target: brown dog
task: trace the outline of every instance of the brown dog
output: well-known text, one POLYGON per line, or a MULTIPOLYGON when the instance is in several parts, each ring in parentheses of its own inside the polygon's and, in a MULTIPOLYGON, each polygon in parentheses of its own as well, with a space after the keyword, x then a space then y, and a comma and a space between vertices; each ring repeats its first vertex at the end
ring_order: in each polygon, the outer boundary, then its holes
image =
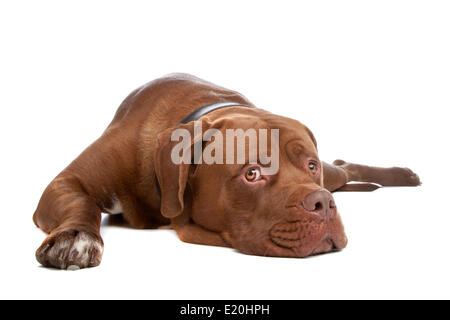
MULTIPOLYGON (((295 120, 275 115, 255 107, 241 94, 215 85, 189 75, 175 74, 155 80, 132 92, 120 106, 113 120, 101 137, 91 145, 50 183, 43 194, 33 218, 36 225, 49 234, 36 253, 37 260, 46 267, 79 268, 97 266, 101 260, 104 245, 99 232, 102 212, 120 213, 131 226, 137 228, 154 228, 169 224, 175 229, 181 240, 192 243, 233 247, 244 253, 268 256, 303 257, 313 254, 344 248, 347 242, 342 223, 330 192, 337 190, 374 190, 379 186, 416 186, 420 184, 419 178, 411 170, 404 168, 377 168, 336 161, 333 166, 319 161, 314 136, 305 126, 295 120), (243 164, 175 164, 171 159, 171 153, 177 142, 170 139, 174 129, 185 129, 194 135, 194 121, 183 121, 187 116, 201 107, 220 102, 231 102, 226 106, 197 116, 204 130, 212 128, 224 133, 228 129, 279 129, 279 171, 274 175, 261 175, 263 165, 247 162, 243 164), (360 184, 347 184, 351 181, 367 182, 360 184)), ((213 142, 203 141, 203 149, 213 142)))

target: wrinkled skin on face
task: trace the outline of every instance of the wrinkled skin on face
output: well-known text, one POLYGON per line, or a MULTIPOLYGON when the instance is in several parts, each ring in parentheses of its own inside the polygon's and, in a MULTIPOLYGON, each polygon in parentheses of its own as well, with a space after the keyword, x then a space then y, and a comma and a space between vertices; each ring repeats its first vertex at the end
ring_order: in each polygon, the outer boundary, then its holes
MULTIPOLYGON (((279 129, 279 169, 276 175, 261 175, 262 164, 202 164, 192 165, 187 172, 184 211, 181 217, 175 218, 173 224, 181 239, 188 242, 230 246, 244 253, 265 256, 302 257, 344 248, 347 242, 340 216, 334 202, 327 215, 321 215, 316 212, 305 209, 303 201, 310 194, 323 189, 323 170, 318 156, 315 139, 309 130, 298 121, 250 109, 247 116, 229 114, 225 116, 216 115, 216 119, 206 119, 203 126, 219 129, 225 138, 225 129, 279 129), (190 228, 184 228, 188 223, 190 228)), ((247 161, 249 144, 247 139, 246 147, 247 161)), ((203 143, 204 148, 209 144, 203 143)))

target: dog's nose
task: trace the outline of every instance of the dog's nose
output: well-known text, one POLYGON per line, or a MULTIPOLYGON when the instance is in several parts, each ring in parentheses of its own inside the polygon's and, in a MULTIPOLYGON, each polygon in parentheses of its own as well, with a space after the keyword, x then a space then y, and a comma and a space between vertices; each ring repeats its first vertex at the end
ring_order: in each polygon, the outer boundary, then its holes
POLYGON ((335 207, 336 208, 334 200, 330 192, 324 189, 322 189, 313 192, 307 195, 303 200, 301 204, 305 210, 315 213, 325 218, 332 218, 336 213, 335 207))

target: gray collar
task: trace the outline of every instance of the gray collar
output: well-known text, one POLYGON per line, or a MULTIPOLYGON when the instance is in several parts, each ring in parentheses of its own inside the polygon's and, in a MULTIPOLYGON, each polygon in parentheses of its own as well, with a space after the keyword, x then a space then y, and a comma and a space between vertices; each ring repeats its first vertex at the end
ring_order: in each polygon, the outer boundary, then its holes
POLYGON ((197 109, 191 113, 180 122, 181 124, 185 124, 189 122, 197 120, 202 116, 207 114, 215 110, 227 107, 238 106, 250 108, 250 106, 234 102, 224 101, 226 102, 218 102, 206 105, 201 107, 197 109))

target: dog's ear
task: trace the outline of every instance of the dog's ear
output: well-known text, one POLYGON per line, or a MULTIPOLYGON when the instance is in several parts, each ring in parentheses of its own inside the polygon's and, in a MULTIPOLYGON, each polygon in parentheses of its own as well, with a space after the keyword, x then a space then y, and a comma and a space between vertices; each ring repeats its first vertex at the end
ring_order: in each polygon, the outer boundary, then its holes
POLYGON ((184 195, 191 168, 194 163, 194 148, 201 148, 202 142, 202 131, 208 128, 206 121, 196 121, 180 125, 176 127, 167 129, 158 135, 158 143, 154 158, 155 169, 161 192, 161 211, 162 215, 168 218, 173 218, 181 214, 184 208, 184 195), (201 130, 198 129, 201 124, 201 130))

